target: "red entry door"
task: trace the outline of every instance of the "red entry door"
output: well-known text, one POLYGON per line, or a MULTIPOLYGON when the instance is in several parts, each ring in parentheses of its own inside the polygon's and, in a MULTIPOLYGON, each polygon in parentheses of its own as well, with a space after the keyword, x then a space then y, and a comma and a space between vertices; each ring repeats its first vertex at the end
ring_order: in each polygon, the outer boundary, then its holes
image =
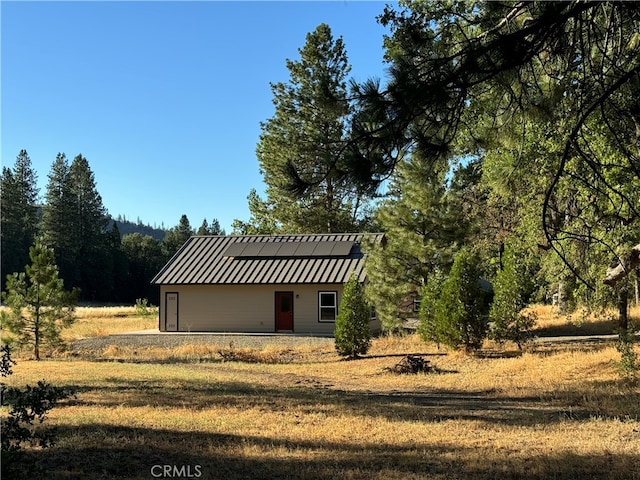
POLYGON ((293 292, 276 292, 275 296, 276 310, 276 330, 278 331, 282 330, 289 331, 293 331, 293 292))

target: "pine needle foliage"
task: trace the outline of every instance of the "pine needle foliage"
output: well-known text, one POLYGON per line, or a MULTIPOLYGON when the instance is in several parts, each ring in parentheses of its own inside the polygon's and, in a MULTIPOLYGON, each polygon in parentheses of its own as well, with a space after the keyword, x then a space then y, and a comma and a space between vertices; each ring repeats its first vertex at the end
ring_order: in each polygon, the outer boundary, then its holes
POLYGON ((498 342, 513 341, 521 350, 524 343, 530 340, 533 335, 532 331, 536 321, 535 313, 521 313, 526 306, 526 272, 524 266, 518 263, 518 256, 512 249, 508 249, 505 253, 503 260, 503 269, 498 272, 494 282, 495 296, 489 312, 489 319, 492 323, 488 337, 498 342))
POLYGON ((468 351, 477 350, 481 347, 487 332, 487 324, 484 312, 484 299, 485 295, 479 283, 480 278, 479 261, 478 257, 467 249, 463 248, 456 255, 454 263, 448 276, 441 284, 437 276, 431 278, 424 290, 425 296, 421 302, 419 331, 423 339, 441 343, 451 348, 458 348, 463 347, 468 351))
POLYGON ((336 319, 335 332, 335 344, 337 352, 341 355, 351 358, 356 358, 367 353, 369 349, 371 341, 371 335, 369 323, 370 317, 370 309, 365 299, 363 285, 353 276, 345 285, 342 296, 339 312, 336 319))
POLYGON ((7 328, 12 333, 17 335, 16 343, 21 346, 29 346, 33 348, 35 360, 40 360, 40 346, 47 345, 54 348, 63 346, 61 330, 72 325, 75 319, 74 312, 78 290, 70 292, 64 289, 63 280, 59 278, 53 249, 45 245, 41 239, 36 239, 35 243, 30 249, 29 254, 32 264, 25 267, 25 272, 17 272, 7 276, 7 290, 2 293, 2 299, 9 307, 9 311, 1 312, 3 328, 7 328))
POLYGON ((241 230, 280 228, 288 233, 321 233, 359 231, 366 225, 366 208, 369 198, 357 189, 357 182, 347 181, 340 172, 346 168, 345 145, 352 109, 348 94, 347 77, 351 69, 347 56, 346 47, 341 36, 335 39, 328 24, 321 23, 315 30, 307 34, 304 46, 298 50, 299 59, 285 61, 290 77, 289 82, 271 83, 275 111, 272 117, 261 123, 261 132, 256 152, 266 187, 266 199, 253 198, 252 220, 247 225, 240 222, 235 226, 241 230), (308 187, 304 195, 296 196, 293 192, 299 182, 308 187))
POLYGON ((419 323, 417 331, 421 338, 427 342, 431 341, 438 344, 442 343, 444 337, 443 326, 443 322, 438 322, 438 303, 442 286, 446 278, 440 269, 436 269, 429 276, 426 283, 421 290, 421 296, 419 316, 419 323))

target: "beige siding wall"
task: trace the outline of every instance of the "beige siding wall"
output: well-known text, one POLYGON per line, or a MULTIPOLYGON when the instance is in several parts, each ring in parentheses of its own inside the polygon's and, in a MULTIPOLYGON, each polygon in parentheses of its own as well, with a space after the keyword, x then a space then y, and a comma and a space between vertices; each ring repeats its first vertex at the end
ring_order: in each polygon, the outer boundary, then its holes
POLYGON ((318 291, 335 291, 338 295, 338 305, 343 289, 342 285, 203 285, 188 285, 184 286, 161 286, 160 317, 160 329, 165 331, 165 300, 167 292, 178 292, 178 331, 194 331, 241 332, 275 332, 275 291, 293 291, 294 325, 294 333, 306 333, 333 334, 335 324, 331 322, 319 322, 318 303, 318 291))

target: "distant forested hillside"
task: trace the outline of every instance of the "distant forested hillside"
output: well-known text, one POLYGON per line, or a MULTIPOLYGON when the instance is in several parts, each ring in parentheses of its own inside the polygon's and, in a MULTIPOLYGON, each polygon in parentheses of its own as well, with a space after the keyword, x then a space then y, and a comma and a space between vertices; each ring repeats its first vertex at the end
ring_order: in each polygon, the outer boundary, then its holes
POLYGON ((149 225, 145 225, 139 220, 136 222, 132 222, 119 215, 116 219, 111 218, 109 225, 109 230, 114 221, 117 224, 121 237, 133 233, 138 233, 150 236, 158 241, 162 241, 164 238, 167 230, 163 228, 155 228, 149 225))

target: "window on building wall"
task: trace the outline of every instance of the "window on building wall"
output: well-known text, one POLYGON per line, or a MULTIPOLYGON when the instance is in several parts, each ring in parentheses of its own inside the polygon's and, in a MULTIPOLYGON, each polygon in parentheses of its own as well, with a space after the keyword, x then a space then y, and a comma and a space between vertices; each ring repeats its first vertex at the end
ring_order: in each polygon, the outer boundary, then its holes
POLYGON ((330 292, 325 292, 321 291, 318 298, 319 314, 318 318, 320 322, 335 322, 337 314, 337 292, 334 291, 330 292))
POLYGON ((413 312, 417 312, 416 313, 420 311, 420 307, 421 301, 417 299, 414 299, 412 303, 413 308, 413 312))

